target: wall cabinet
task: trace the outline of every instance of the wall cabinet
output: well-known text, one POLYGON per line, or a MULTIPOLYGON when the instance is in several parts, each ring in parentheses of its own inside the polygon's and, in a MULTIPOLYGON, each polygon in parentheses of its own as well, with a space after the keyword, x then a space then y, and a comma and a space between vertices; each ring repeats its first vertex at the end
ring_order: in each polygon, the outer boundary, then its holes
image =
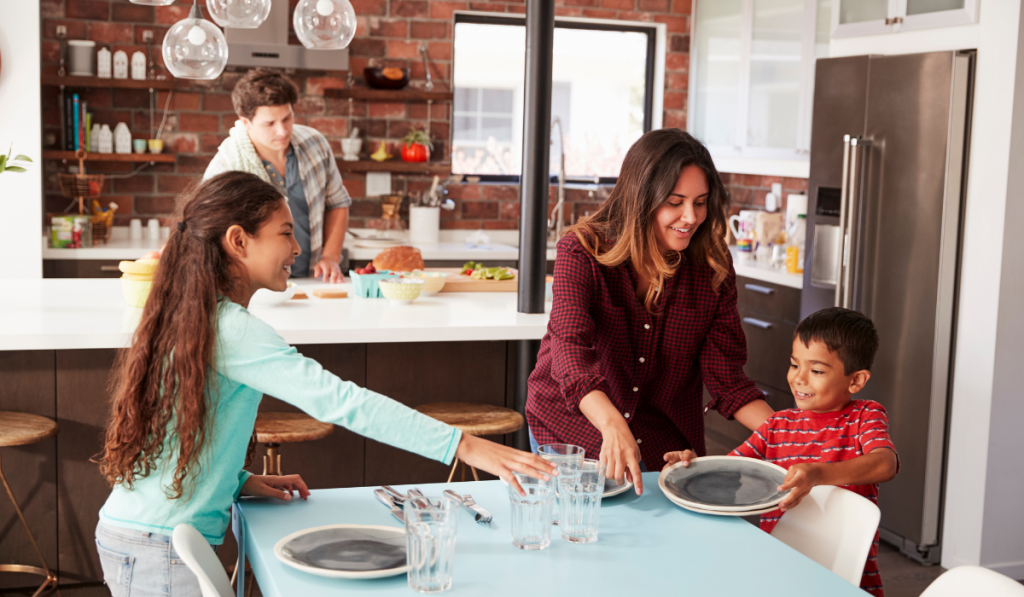
POLYGON ((897 33, 905 31, 972 24, 977 22, 979 0, 833 0, 831 36, 835 38, 853 37, 897 33))

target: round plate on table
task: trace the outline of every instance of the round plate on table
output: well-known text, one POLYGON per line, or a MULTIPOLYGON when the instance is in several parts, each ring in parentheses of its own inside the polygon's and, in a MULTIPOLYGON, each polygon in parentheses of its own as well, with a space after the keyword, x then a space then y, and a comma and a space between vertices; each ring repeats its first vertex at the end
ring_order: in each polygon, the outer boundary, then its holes
POLYGON ((666 497, 674 504, 682 508, 696 513, 719 516, 724 516, 741 517, 764 514, 777 510, 776 506, 744 511, 728 511, 710 510, 698 508, 688 505, 676 499, 670 494, 666 493, 666 497))
POLYGON ((406 558, 406 536, 403 528, 368 525, 339 524, 305 529, 284 537, 275 545, 274 552, 277 558, 287 565, 307 573, 334 578, 363 579, 373 579, 405 574, 408 569, 406 558))
POLYGON ((711 456, 695 458, 687 469, 678 463, 664 468, 659 477, 659 486, 670 500, 682 506, 706 511, 727 512, 744 512, 740 515, 754 514, 754 510, 773 509, 790 493, 776 491, 786 477, 786 469, 764 461, 749 458, 729 456, 711 456))
POLYGON ((613 479, 605 478, 605 489, 602 498, 606 498, 618 495, 630 490, 633 486, 633 482, 625 479, 623 485, 617 485, 613 479))
POLYGON ((368 248, 385 248, 399 246, 403 245, 403 241, 398 239, 390 238, 356 238, 353 243, 354 247, 368 248))

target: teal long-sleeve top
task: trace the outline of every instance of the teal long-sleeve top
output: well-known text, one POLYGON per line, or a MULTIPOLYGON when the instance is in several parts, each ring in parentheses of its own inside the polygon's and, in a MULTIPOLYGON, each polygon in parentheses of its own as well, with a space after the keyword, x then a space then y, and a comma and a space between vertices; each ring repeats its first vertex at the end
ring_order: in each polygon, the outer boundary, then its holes
POLYGON ((461 431, 426 416, 391 399, 344 380, 324 370, 316 361, 302 356, 268 325, 237 304, 224 299, 218 308, 214 365, 208 374, 207 387, 210 403, 208 419, 212 422, 212 430, 199 460, 200 468, 191 470, 187 486, 193 490, 177 500, 168 498, 177 450, 171 433, 165 440, 162 458, 147 477, 136 480, 131 491, 122 485, 115 486, 100 513, 101 521, 112 526, 170 535, 177 524, 190 523, 213 545, 222 544, 230 516, 230 509, 249 473, 243 470, 247 449, 263 394, 268 394, 294 405, 319 420, 334 423, 364 436, 450 465, 461 438, 461 431))

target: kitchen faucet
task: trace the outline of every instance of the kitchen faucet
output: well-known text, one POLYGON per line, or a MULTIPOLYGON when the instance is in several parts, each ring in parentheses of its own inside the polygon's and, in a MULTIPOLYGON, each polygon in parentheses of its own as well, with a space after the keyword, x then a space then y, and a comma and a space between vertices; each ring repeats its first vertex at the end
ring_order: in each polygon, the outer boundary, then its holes
POLYGON ((564 207, 565 181, 565 163, 564 140, 564 130, 560 118, 556 116, 552 122, 552 127, 558 125, 559 135, 559 169, 557 186, 556 203, 548 220, 549 238, 552 231, 554 234, 554 241, 556 242, 561 238, 564 225, 564 219, 563 215, 564 207))

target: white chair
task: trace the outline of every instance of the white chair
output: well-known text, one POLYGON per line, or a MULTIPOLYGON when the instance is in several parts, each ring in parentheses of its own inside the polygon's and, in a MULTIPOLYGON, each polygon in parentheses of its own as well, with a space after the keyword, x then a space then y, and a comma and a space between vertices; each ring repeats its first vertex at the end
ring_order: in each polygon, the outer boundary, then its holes
POLYGON ((188 524, 180 524, 175 527, 172 536, 172 544, 179 557, 185 562, 187 566, 198 578, 203 597, 233 597, 235 592, 232 588, 227 574, 216 555, 214 551, 206 540, 198 531, 188 524))
POLYGON ((931 583, 920 597, 963 597, 977 595, 988 597, 1024 597, 1024 586, 1017 582, 997 572, 981 567, 964 565, 954 568, 944 573, 931 583))
POLYGON ((849 490, 832 486, 817 486, 805 497, 797 507, 785 513, 772 531, 772 536, 837 574, 856 586, 860 584, 867 557, 880 521, 880 509, 869 500, 849 490))

